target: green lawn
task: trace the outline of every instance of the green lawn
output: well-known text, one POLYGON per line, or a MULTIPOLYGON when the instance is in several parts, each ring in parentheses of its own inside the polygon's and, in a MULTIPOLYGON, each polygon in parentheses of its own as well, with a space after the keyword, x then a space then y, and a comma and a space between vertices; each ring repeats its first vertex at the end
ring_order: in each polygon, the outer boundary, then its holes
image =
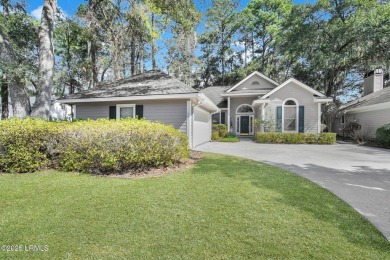
POLYGON ((49 245, 48 252, 0 252, 0 259, 9 258, 125 258, 148 259, 153 258, 194 259, 215 258, 219 259, 236 258, 307 258, 390 259, 390 245, 379 232, 354 210, 332 194, 302 178, 275 167, 243 159, 218 155, 206 154, 193 169, 158 178, 136 179, 118 179, 49 171, 40 173, 19 175, 0 175, 0 245, 49 245))

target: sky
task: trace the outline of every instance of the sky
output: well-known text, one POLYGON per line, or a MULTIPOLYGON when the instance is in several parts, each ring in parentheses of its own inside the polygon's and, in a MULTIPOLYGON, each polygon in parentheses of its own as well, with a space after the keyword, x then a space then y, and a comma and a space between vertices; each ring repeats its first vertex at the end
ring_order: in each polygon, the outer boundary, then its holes
MULTIPOLYGON (((66 16, 71 16, 75 14, 79 5, 83 3, 87 3, 87 0, 57 0, 58 7, 64 12, 66 16)), ((25 0, 27 3, 27 12, 32 16, 39 20, 41 16, 42 7, 44 0, 25 0)), ((166 52, 166 50, 161 39, 157 43, 158 47, 159 45, 160 50, 156 57, 158 67, 164 70, 166 68, 166 64, 163 57, 166 52)), ((204 13, 211 3, 211 0, 195 0, 196 7, 200 12, 204 13)), ((250 0, 240 0, 239 10, 243 9, 247 5, 250 0)), ((293 0, 294 4, 299 4, 313 2, 316 0, 293 0)), ((203 22, 197 28, 198 33, 203 33, 203 22)), ((162 34, 162 38, 169 38, 170 34, 168 33, 162 34)), ((151 65, 149 61, 145 64, 148 70, 151 65)), ((199 49, 195 54, 200 55, 199 49)))

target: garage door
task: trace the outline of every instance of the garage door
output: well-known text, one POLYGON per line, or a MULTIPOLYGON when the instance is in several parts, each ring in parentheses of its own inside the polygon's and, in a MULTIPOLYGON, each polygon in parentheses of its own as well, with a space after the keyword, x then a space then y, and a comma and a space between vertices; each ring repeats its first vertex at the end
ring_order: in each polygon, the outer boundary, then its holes
POLYGON ((194 110, 193 131, 193 146, 196 146, 206 142, 209 142, 211 139, 211 114, 198 107, 195 107, 194 110))

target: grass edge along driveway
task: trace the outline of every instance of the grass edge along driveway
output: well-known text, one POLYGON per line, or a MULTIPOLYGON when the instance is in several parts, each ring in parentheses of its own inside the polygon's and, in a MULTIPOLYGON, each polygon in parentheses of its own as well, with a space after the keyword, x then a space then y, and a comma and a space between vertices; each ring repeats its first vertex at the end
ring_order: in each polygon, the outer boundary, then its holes
POLYGON ((34 251, 8 252, 0 249, 0 258, 114 258, 167 258, 188 259, 219 258, 320 258, 383 259, 390 258, 390 243, 363 217, 333 194, 299 176, 269 165, 235 157, 205 153, 203 158, 191 169, 157 178, 135 179, 117 179, 51 171, 19 175, 0 175, 0 245, 31 245, 48 246, 47 251, 34 251))

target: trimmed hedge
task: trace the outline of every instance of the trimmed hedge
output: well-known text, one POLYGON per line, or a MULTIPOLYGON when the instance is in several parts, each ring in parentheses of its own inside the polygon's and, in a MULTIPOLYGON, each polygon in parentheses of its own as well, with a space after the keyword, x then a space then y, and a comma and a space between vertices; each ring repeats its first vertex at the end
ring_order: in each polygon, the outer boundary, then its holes
POLYGON ((381 145, 386 147, 390 147, 390 123, 388 124, 386 124, 380 127, 376 130, 376 141, 381 145))
POLYGON ((212 133, 214 132, 218 132, 218 136, 222 138, 226 137, 226 136, 228 133, 227 126, 224 124, 213 124, 212 127, 212 133))
POLYGON ((189 156, 188 142, 186 136, 175 129, 171 126, 167 126, 160 123, 152 123, 146 120, 128 119, 117 121, 103 119, 94 121, 90 120, 74 122, 51 122, 35 119, 28 119, 22 120, 13 119, 0 122, 0 171, 7 172, 15 172, 19 173, 36 171, 49 168, 53 168, 68 171, 75 171, 98 174, 120 173, 132 169, 136 170, 150 167, 165 166, 173 164, 189 156))
POLYGON ((281 143, 288 144, 302 144, 306 143, 311 144, 315 143, 320 144, 332 144, 336 142, 336 133, 322 133, 319 135, 315 134, 301 133, 288 133, 272 132, 267 133, 257 133, 255 138, 256 142, 261 143, 276 143, 283 144, 281 143))

